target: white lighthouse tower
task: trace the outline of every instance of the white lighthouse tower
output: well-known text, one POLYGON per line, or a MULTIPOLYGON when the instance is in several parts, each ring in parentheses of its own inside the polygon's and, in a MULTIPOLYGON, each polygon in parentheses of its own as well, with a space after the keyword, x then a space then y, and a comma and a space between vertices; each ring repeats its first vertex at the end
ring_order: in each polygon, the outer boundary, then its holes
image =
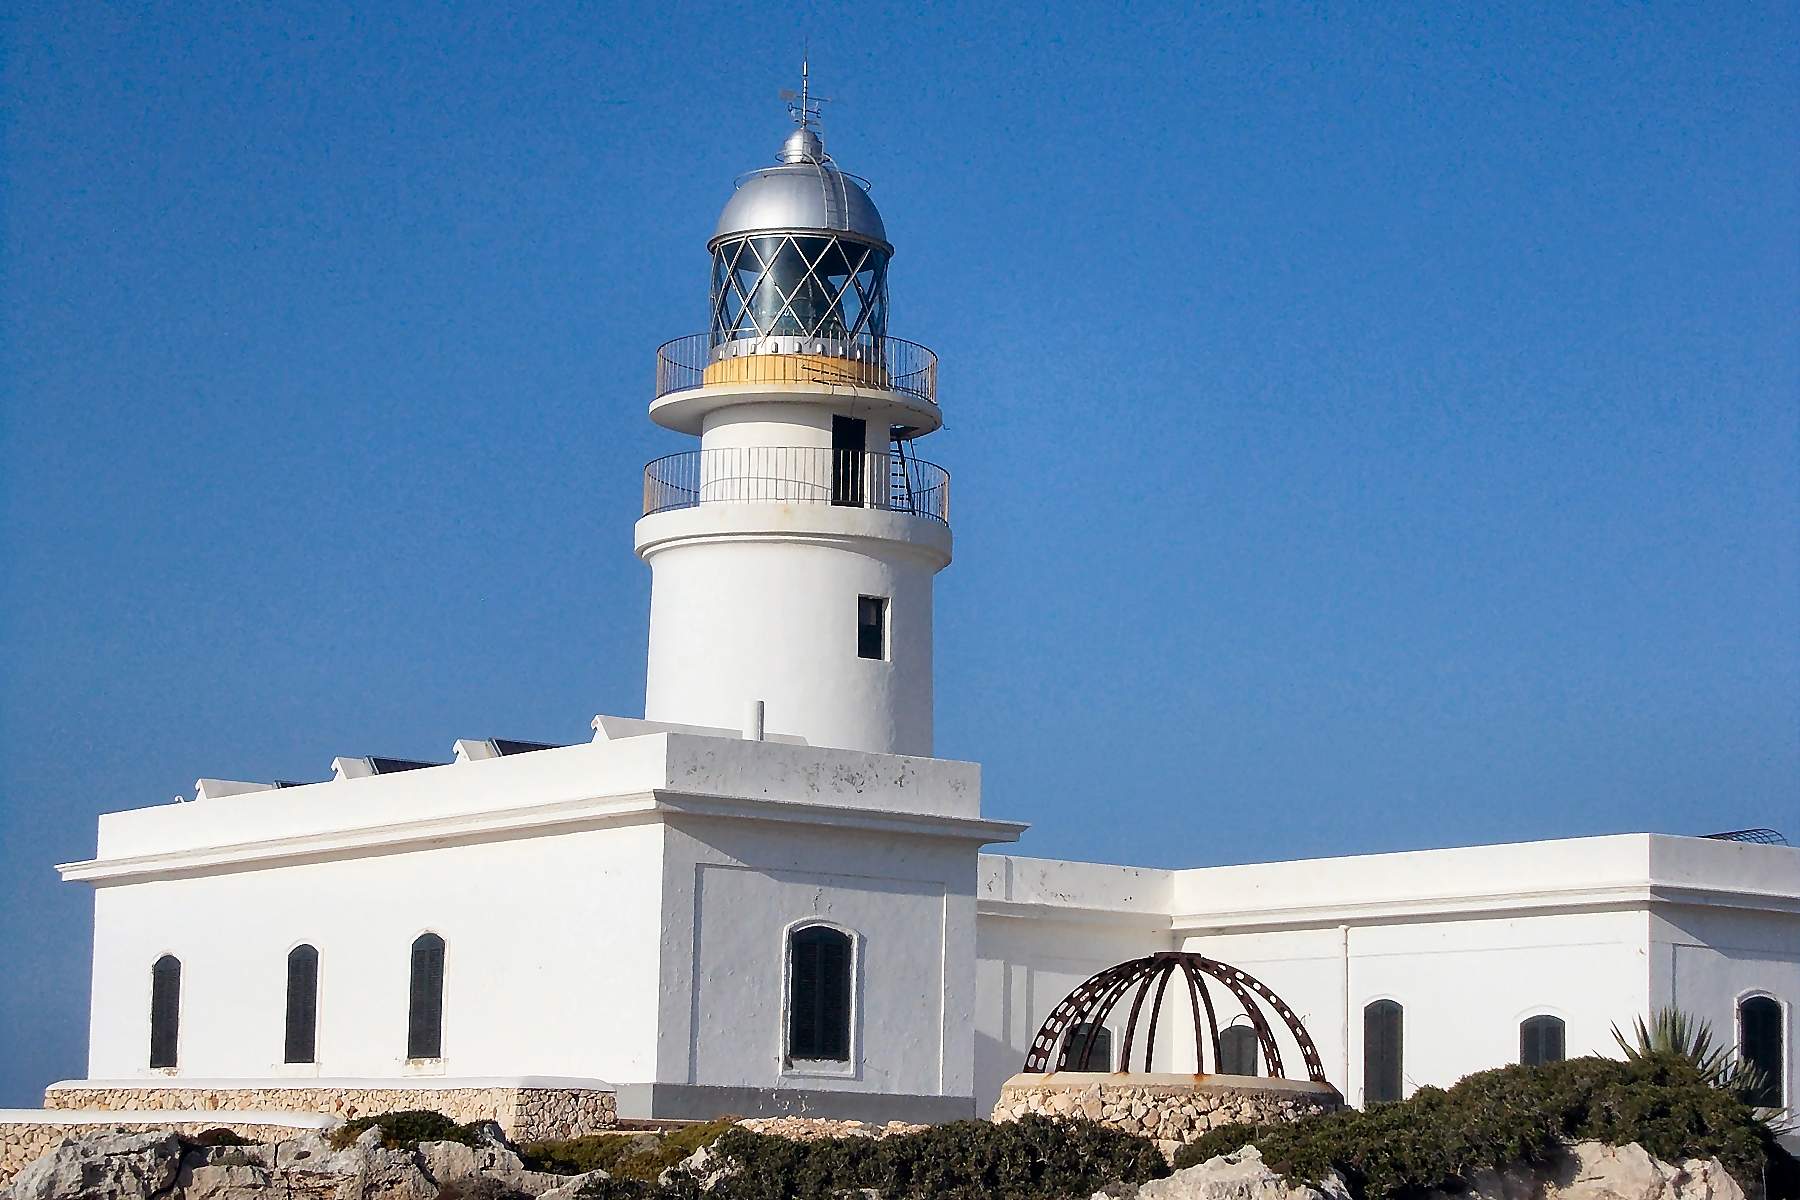
POLYGON ((646 467, 644 515, 636 527, 636 549, 653 571, 645 718, 653 721, 735 728, 762 718, 770 735, 796 735, 815 745, 915 755, 932 753, 932 577, 951 560, 947 472, 913 456, 914 440, 940 428, 933 352, 888 335, 887 271, 893 248, 864 181, 843 171, 826 154, 804 90, 777 164, 747 174, 725 206, 712 237, 711 329, 661 346, 651 418, 665 427, 700 437, 700 447, 656 460, 646 467))

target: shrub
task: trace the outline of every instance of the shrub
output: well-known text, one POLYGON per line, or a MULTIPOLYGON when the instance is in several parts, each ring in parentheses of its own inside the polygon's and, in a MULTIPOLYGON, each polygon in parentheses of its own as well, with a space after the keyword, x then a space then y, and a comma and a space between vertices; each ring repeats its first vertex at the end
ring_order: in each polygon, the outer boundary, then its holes
POLYGON ((482 1123, 461 1124, 438 1112, 427 1110, 406 1110, 356 1118, 346 1122, 331 1133, 330 1144, 336 1149, 343 1149, 354 1143, 358 1137, 371 1127, 381 1128, 383 1147, 394 1149, 413 1146, 422 1141, 450 1141, 472 1146, 478 1144, 477 1135, 482 1123))
POLYGON ((1636 1142, 1664 1161, 1717 1157, 1742 1184, 1757 1183, 1784 1158, 1767 1125, 1732 1092, 1713 1085, 1699 1066, 1678 1055, 1648 1054, 1623 1062, 1600 1058, 1580 1058, 1538 1067, 1511 1066, 1470 1075, 1448 1090, 1426 1086, 1405 1101, 1307 1116, 1289 1124, 1258 1128, 1238 1126, 1216 1130, 1179 1151, 1175 1165, 1182 1168, 1254 1143, 1272 1169, 1292 1177, 1315 1182, 1336 1169, 1359 1198, 1400 1197, 1428 1190, 1461 1191, 1475 1171, 1544 1160, 1565 1142, 1591 1139, 1614 1145, 1636 1142))
POLYGON ((591 1134, 576 1138, 525 1143, 517 1149, 522 1160, 532 1169, 573 1175, 601 1169, 620 1179, 654 1182, 665 1169, 678 1163, 703 1146, 712 1145, 733 1123, 729 1117, 683 1127, 663 1135, 636 1133, 591 1134))
POLYGON ((510 1187, 499 1179, 482 1174, 451 1179, 441 1185, 435 1200, 531 1200, 530 1194, 510 1187))
POLYGON ((1256 1142, 1270 1127, 1251 1124, 1230 1124, 1211 1129, 1196 1139, 1183 1145, 1176 1155, 1175 1164, 1177 1169, 1199 1164, 1218 1156, 1231 1153, 1256 1142))
POLYGON ((1615 1023, 1611 1034, 1629 1061, 1672 1056, 1689 1061, 1711 1085, 1731 1092, 1748 1102, 1765 1089, 1767 1081, 1760 1070, 1732 1052, 1729 1047, 1713 1044, 1711 1024, 1673 1006, 1656 1009, 1648 1023, 1641 1017, 1636 1018, 1632 1037, 1628 1039, 1615 1023))
POLYGON ((839 1192, 870 1188, 888 1200, 931 1197, 945 1200, 1053 1200, 1089 1194, 1112 1181, 1141 1182, 1168 1174, 1167 1165, 1151 1141, 1084 1121, 1061 1122, 1034 1116, 1003 1124, 962 1121, 880 1139, 855 1137, 799 1142, 734 1128, 719 1139, 715 1150, 740 1168, 710 1193, 724 1200, 820 1200, 839 1192))
POLYGON ((204 1147, 236 1147, 254 1144, 251 1140, 242 1136, 235 1131, 224 1127, 212 1127, 189 1136, 184 1139, 193 1145, 204 1147))
POLYGON ((580 1200, 659 1200, 667 1191, 650 1182, 613 1178, 586 1181, 577 1194, 580 1200))

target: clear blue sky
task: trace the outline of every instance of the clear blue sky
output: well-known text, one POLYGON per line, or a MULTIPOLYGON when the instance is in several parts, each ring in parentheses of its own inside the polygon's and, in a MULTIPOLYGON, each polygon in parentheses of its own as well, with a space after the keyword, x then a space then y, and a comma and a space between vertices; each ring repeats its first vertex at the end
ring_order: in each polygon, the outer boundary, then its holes
POLYGON ((707 234, 736 174, 772 160, 803 39, 809 38, 834 153, 873 183, 895 244, 893 331, 939 351, 947 428, 920 448, 954 473, 957 560, 938 582, 938 751, 983 762, 987 811, 1033 822, 1025 852, 1173 866, 1652 829, 1692 833, 1772 823, 1800 840, 1800 79, 1795 5, 1330 6, 1267 12, 1036 4, 1018 7, 600 6, 497 15, 487 6, 24 6, 6 16, 0 742, 0 1105, 83 1069, 91 893, 55 882, 50 864, 91 855, 95 814, 189 794, 196 776, 322 778, 334 754, 445 757, 455 737, 583 738, 592 714, 641 712, 648 573, 630 552, 642 462, 685 444, 645 419, 655 346, 706 323, 707 234))

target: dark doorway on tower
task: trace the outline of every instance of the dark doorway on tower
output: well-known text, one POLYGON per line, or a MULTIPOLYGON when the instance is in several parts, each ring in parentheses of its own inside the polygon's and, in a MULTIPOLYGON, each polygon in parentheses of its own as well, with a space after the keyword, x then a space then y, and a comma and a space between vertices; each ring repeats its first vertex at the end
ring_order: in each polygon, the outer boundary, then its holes
POLYGON ((866 494, 865 473, 867 427, 864 419, 833 415, 832 420, 831 504, 841 506, 864 507, 866 494))

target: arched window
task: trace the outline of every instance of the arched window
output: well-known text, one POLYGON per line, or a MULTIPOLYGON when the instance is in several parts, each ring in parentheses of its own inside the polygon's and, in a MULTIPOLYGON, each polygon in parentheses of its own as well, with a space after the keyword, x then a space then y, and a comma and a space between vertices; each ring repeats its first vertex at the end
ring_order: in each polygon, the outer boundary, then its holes
POLYGON ((848 1062, 850 1054, 852 945, 850 936, 830 927, 814 925, 794 930, 789 936, 789 979, 788 1060, 848 1062))
POLYGON ((315 1061, 317 1010, 318 951, 310 945, 301 944, 290 951, 287 957, 287 976, 284 1051, 284 1063, 311 1063, 315 1061))
POLYGON ((177 1066, 180 1012, 181 962, 173 955, 164 955, 153 964, 150 1023, 149 1065, 153 1068, 173 1068, 177 1066))
POLYGON ((1218 1067, 1219 1073, 1243 1076, 1259 1076, 1258 1053, 1258 1041, 1254 1029, 1247 1025, 1233 1025, 1221 1031, 1219 1035, 1220 1062, 1218 1067))
POLYGON ((1526 1019, 1519 1025, 1519 1062, 1530 1067, 1563 1061, 1566 1056, 1565 1045, 1565 1024, 1562 1019, 1551 1015, 1538 1015, 1526 1019))
POLYGON ((1366 1006, 1364 1012, 1364 1103, 1390 1102, 1402 1099, 1403 1084, 1403 1008, 1397 1002, 1383 999, 1375 1001, 1366 1006))
POLYGON ((410 972, 407 1053, 408 1059, 433 1059, 441 1057, 445 945, 441 937, 433 933, 423 933, 412 943, 410 972))
POLYGON ((1743 998, 1738 1004, 1738 1054, 1741 1061, 1757 1072, 1756 1088, 1745 1098, 1753 1105, 1778 1109, 1783 1106, 1785 1064, 1783 1015, 1780 1003, 1771 996, 1759 995, 1743 998))
POLYGON ((1090 1023, 1078 1023, 1071 1026, 1065 1038, 1061 1070, 1104 1072, 1112 1072, 1112 1032, 1104 1026, 1090 1023))

